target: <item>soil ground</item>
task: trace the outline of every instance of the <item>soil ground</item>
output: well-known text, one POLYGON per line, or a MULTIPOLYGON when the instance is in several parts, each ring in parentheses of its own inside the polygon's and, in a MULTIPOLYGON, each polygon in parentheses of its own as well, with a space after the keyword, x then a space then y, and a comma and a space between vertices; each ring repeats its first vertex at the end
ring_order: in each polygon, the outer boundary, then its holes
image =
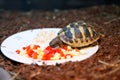
POLYGON ((96 6, 87 8, 79 9, 62 10, 48 11, 43 11, 33 10, 28 12, 12 11, 1 11, 0 14, 0 44, 6 38, 11 35, 18 32, 30 29, 41 28, 45 28, 50 27, 48 28, 56 27, 61 28, 72 22, 74 22, 80 20, 84 20, 94 25, 95 29, 99 32, 105 35, 105 36, 100 38, 98 42, 100 47, 97 53, 85 60, 80 62, 69 62, 62 64, 58 64, 55 66, 49 66, 45 65, 41 66, 35 65, 28 65, 20 63, 15 62, 7 58, 0 52, 0 67, 2 67, 10 73, 13 79, 14 80, 119 80, 120 78, 120 7, 118 6, 112 5, 108 5, 110 6, 96 6))

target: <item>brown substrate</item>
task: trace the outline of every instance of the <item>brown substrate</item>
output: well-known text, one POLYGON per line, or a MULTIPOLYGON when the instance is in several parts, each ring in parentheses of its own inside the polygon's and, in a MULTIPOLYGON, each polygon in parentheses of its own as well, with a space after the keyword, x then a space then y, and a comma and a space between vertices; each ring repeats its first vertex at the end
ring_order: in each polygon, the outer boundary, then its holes
POLYGON ((62 64, 58 64, 55 66, 49 66, 45 65, 41 66, 33 65, 28 65, 22 64, 12 61, 5 57, 4 57, 1 52, 0 59, 0 67, 2 67, 6 70, 10 72, 12 76, 15 80, 119 80, 120 78, 120 7, 113 5, 109 5, 111 6, 99 6, 101 7, 96 6, 94 7, 81 9, 53 11, 32 11, 25 13, 26 12, 8 11, 1 11, 0 14, 0 44, 6 38, 11 35, 17 32, 26 30, 31 29, 39 28, 56 27, 63 27, 69 23, 72 22, 80 20, 84 20, 94 25, 97 31, 105 35, 105 37, 102 37, 99 41, 99 45, 100 47, 98 52, 91 57, 83 61, 79 62, 69 62, 62 64))

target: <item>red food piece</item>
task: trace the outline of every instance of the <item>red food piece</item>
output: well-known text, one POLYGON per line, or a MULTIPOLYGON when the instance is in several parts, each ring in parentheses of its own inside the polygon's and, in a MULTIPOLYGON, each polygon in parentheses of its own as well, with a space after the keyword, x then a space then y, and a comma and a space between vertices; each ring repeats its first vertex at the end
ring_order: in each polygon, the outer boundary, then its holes
POLYGON ((26 46, 24 49, 28 50, 27 51, 32 48, 30 46, 31 45, 26 46))
POLYGON ((44 54, 42 60, 50 60, 50 58, 54 56, 55 52, 54 48, 53 50, 52 47, 48 46, 44 49, 44 54))
POLYGON ((44 53, 47 54, 51 52, 53 50, 52 47, 48 46, 44 49, 44 53))
POLYGON ((62 56, 64 56, 64 54, 62 50, 60 49, 62 48, 56 48, 55 51, 56 52, 60 54, 62 56))
POLYGON ((35 52, 32 53, 32 58, 35 59, 37 59, 38 54, 35 52))
POLYGON ((44 49, 49 51, 53 50, 52 47, 48 46, 44 49))
POLYGON ((34 44, 33 49, 37 49, 41 47, 39 45, 35 45, 34 44))
POLYGON ((68 50, 68 46, 63 46, 64 51, 65 50, 68 50))
POLYGON ((79 49, 75 48, 75 51, 77 52, 81 51, 79 49))
POLYGON ((19 54, 20 54, 20 50, 16 50, 16 53, 19 54))
POLYGON ((55 53, 52 51, 48 53, 46 53, 44 54, 42 60, 50 60, 51 58, 52 57, 53 57, 55 53))
POLYGON ((33 56, 31 55, 35 52, 31 49, 29 49, 29 51, 28 49, 26 53, 31 57, 33 56))

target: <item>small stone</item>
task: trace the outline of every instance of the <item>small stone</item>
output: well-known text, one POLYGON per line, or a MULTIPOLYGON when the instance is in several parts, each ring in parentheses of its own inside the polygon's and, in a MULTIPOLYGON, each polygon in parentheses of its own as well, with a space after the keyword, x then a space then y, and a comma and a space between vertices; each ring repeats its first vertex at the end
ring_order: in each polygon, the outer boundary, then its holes
POLYGON ((11 78, 10 74, 5 70, 2 68, 0 68, 0 80, 10 80, 11 78))

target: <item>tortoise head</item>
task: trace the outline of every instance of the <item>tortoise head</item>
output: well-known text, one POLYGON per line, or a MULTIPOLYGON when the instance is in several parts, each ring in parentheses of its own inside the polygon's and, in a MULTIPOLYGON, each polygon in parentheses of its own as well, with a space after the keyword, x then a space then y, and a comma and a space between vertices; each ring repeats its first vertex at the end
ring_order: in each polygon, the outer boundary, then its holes
POLYGON ((61 46, 62 42, 63 43, 58 36, 56 37, 50 41, 49 45, 54 48, 60 46, 61 46))

